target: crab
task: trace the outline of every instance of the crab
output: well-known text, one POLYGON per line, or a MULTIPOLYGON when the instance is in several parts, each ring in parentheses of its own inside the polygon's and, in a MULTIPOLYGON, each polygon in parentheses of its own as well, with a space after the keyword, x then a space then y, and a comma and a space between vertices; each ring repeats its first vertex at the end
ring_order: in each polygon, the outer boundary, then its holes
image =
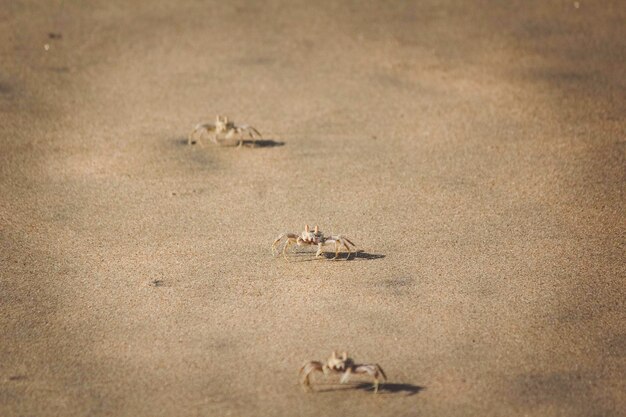
POLYGON ((277 245, 283 238, 287 238, 285 246, 283 249, 283 253, 284 255, 286 250, 291 244, 295 243, 299 246, 312 245, 317 245, 320 241, 323 235, 319 230, 319 226, 315 226, 314 230, 312 233, 308 224, 307 224, 304 231, 299 235, 292 233, 283 233, 273 242, 272 247, 272 253, 274 254, 277 245))
POLYGON ((337 259, 339 255, 339 251, 342 246, 346 248, 348 252, 347 260, 352 252, 350 245, 354 249, 355 257, 357 256, 356 245, 345 236, 339 235, 324 236, 316 224, 314 231, 310 231, 309 225, 305 225, 305 229, 300 235, 287 232, 280 235, 275 239, 272 245, 272 254, 277 255, 276 246, 284 239, 286 239, 282 252, 283 256, 287 259, 286 251, 294 243, 298 246, 311 246, 316 245, 318 248, 315 257, 318 258, 322 255, 324 246, 334 244, 335 246, 335 256, 331 259, 337 259))
POLYGON ((343 384, 347 382, 352 374, 366 374, 373 377, 374 394, 378 392, 379 380, 386 381, 387 377, 380 365, 376 364, 355 364, 353 360, 349 358, 346 352, 343 352, 342 356, 338 357, 336 352, 333 351, 331 357, 324 363, 317 361, 310 361, 305 363, 300 369, 300 382, 305 388, 310 389, 311 385, 311 380, 310 378, 312 373, 321 371, 326 377, 331 373, 341 373, 340 383, 343 384))
POLYGON ((204 134, 209 135, 210 140, 214 143, 219 145, 220 141, 217 139, 221 136, 227 140, 235 138, 238 138, 238 147, 242 147, 244 140, 244 136, 248 136, 253 142, 253 146, 256 145, 257 139, 262 139, 261 133, 255 128, 248 125, 237 125, 225 116, 217 115, 215 123, 197 124, 192 132, 189 134, 187 143, 190 145, 195 141, 199 143, 199 138, 204 134))

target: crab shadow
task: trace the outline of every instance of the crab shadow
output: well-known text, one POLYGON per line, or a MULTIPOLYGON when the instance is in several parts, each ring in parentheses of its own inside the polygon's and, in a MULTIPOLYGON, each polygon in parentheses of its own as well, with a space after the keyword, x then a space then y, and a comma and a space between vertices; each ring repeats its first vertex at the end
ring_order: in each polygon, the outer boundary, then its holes
MULTIPOLYGON (((404 396, 413 396, 426 389, 426 387, 403 383, 381 383, 379 386, 377 395, 394 394, 404 394, 404 396)), ((318 389, 314 392, 321 393, 325 393, 341 391, 373 391, 374 389, 373 383, 361 382, 360 383, 346 384, 342 385, 330 384, 326 387, 322 389, 318 389)))
MULTIPOLYGON (((351 253, 343 252, 339 253, 338 257, 336 259, 334 253, 326 252, 322 254, 323 260, 346 261, 358 261, 373 260, 385 258, 385 255, 381 254, 375 254, 366 252, 362 250, 359 250, 355 253, 351 253)), ((306 262, 319 260, 320 259, 315 257, 311 252, 301 251, 303 252, 295 252, 291 255, 292 259, 295 258, 295 262, 306 262)))
POLYGON ((272 139, 261 139, 256 141, 248 140, 244 140, 243 142, 243 146, 247 146, 255 148, 268 148, 284 146, 286 142, 280 141, 276 141, 272 139))
MULTIPOLYGON (((260 139, 255 141, 251 140, 243 140, 242 147, 251 148, 270 148, 284 146, 285 142, 281 141, 277 141, 272 139, 260 139)), ((190 145, 194 146, 205 147, 205 148, 214 147, 235 148, 239 144, 235 141, 231 144, 216 145, 207 140, 202 141, 202 145, 199 144, 197 140, 192 140, 190 145)), ((175 140, 179 146, 189 146, 188 138, 180 137, 175 140)))
MULTIPOLYGON (((385 255, 381 254, 368 253, 362 250, 357 250, 356 254, 340 253, 336 260, 373 260, 385 258, 385 255)), ((334 254, 330 253, 323 253, 325 259, 331 260, 334 258, 334 254)))

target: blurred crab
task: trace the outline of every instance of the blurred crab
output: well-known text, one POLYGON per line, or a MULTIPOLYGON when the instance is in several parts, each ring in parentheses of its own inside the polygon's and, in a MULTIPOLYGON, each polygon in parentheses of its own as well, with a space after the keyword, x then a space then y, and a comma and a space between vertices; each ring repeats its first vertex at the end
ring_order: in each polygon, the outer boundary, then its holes
POLYGON ((211 142, 219 145, 222 143, 218 140, 222 135, 224 140, 238 138, 238 147, 242 147, 246 134, 253 142, 253 146, 256 145, 256 139, 262 139, 261 133, 254 127, 247 125, 236 125, 233 121, 229 121, 228 117, 219 115, 217 114, 215 124, 210 123, 200 124, 196 125, 193 131, 189 134, 187 143, 190 145, 195 141, 200 143, 199 138, 205 134, 208 135, 211 142))
POLYGON ((384 382, 387 378, 382 368, 377 364, 355 364, 345 351, 339 358, 334 350, 331 356, 325 363, 317 361, 310 361, 305 363, 300 369, 300 382, 305 388, 310 389, 311 385, 310 377, 312 373, 321 371, 327 377, 331 372, 336 373, 342 373, 339 383, 343 384, 347 382, 352 374, 366 374, 373 377, 374 392, 377 393, 380 382, 379 377, 384 382))
POLYGON ((294 243, 298 246, 308 246, 317 245, 318 249, 315 256, 317 258, 323 254, 323 247, 334 243, 335 246, 335 256, 331 259, 337 259, 339 255, 339 251, 343 245, 348 251, 348 260, 352 251, 349 245, 354 249, 355 257, 357 256, 356 245, 346 237, 341 235, 332 235, 327 237, 320 231, 318 226, 316 225, 313 232, 311 232, 308 225, 305 225, 305 230, 299 235, 292 233, 283 233, 276 238, 272 245, 272 252, 275 256, 277 254, 276 247, 285 237, 286 241, 282 251, 283 256, 287 259, 286 252, 289 247, 294 243))

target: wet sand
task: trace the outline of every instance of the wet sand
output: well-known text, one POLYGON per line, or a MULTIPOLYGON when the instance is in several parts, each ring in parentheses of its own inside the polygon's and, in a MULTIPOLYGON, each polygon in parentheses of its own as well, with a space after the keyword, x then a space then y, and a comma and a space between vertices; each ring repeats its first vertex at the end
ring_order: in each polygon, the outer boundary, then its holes
POLYGON ((392 2, 200 2, 82 2, 2 1, 0 8, 0 363, 0 416, 93 416, 352 416, 619 416, 626 408, 625 265, 626 103, 626 8, 619 2, 392 2), (379 362, 390 379, 375 396, 361 378, 346 386, 317 375, 314 394, 302 392, 297 370, 305 360, 326 358, 332 349, 346 350, 359 362, 379 362), (270 244, 281 231, 299 232, 305 223, 318 224, 325 233, 345 233, 362 251, 356 261, 314 261, 312 251, 302 250, 288 261, 270 256, 270 244), (266 147, 186 146, 186 135, 196 123, 212 121, 219 113, 263 131, 266 147))

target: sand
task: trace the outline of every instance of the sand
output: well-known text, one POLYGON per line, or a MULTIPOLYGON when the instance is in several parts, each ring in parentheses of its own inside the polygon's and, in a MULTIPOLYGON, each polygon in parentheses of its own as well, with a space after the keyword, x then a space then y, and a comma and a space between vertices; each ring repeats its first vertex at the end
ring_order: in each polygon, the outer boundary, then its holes
POLYGON ((539 1, 305 2, 99 1, 1 1, 0 11, 0 416, 17 416, 619 416, 626 410, 625 256, 626 112, 626 9, 620 1, 543 2, 539 1), (280 232, 299 232, 306 223, 348 236, 362 251, 356 261, 315 261, 305 247, 288 260, 271 257, 270 244, 280 232), (375 396, 361 378, 346 386, 317 375, 312 394, 298 386, 298 369, 305 360, 324 360, 333 349, 348 351, 357 362, 380 363, 390 379, 375 396), (186 146, 185 137, 196 123, 212 121, 217 113, 259 128, 267 141, 260 147, 186 146))

